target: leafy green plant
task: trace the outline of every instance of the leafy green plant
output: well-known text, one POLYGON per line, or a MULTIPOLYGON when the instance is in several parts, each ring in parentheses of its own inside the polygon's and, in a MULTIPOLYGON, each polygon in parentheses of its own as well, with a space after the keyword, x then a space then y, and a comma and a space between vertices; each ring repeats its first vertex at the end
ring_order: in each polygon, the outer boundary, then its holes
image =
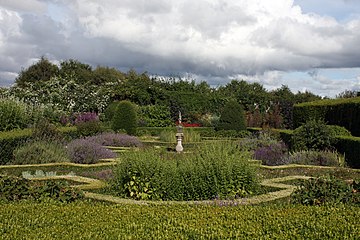
POLYGON ((111 183, 112 188, 118 195, 138 199, 186 200, 199 200, 219 198, 224 199, 231 198, 244 197, 257 191, 259 185, 257 179, 255 171, 255 167, 248 163, 249 155, 245 152, 238 151, 235 145, 229 142, 219 142, 221 143, 206 144, 196 149, 190 154, 163 153, 153 149, 146 149, 143 151, 130 152, 123 156, 122 161, 118 165, 114 179, 111 183))
POLYGON ((42 200, 49 198, 63 202, 71 202, 75 200, 83 198, 84 196, 83 192, 77 189, 70 187, 66 181, 32 181, 22 178, 11 176, 0 176, 0 199, 9 201, 13 201, 25 199, 42 200))
POLYGON ((25 103, 15 99, 11 98, 0 98, 0 131, 7 131, 15 129, 20 129, 24 128, 30 123, 31 117, 31 116, 27 110, 28 106, 25 103))
POLYGON ((338 203, 355 203, 359 204, 360 200, 359 195, 355 196, 353 185, 347 183, 334 177, 321 177, 317 178, 312 178, 306 181, 303 181, 299 187, 295 190, 291 196, 292 203, 297 203, 307 205, 335 204, 338 203))
POLYGON ((47 119, 39 119, 34 125, 32 135, 33 139, 40 140, 48 141, 55 140, 61 140, 62 137, 60 133, 55 125, 50 123, 47 119))
POLYGON ((336 136, 334 131, 321 120, 311 120, 294 130, 292 138, 293 145, 294 151, 301 150, 323 150, 330 149, 336 141, 336 136))
POLYGON ((64 162, 68 162, 69 160, 65 149, 63 145, 59 143, 53 142, 49 142, 42 140, 44 141, 36 141, 30 142, 14 150, 14 158, 8 163, 13 164, 20 164, 18 165, 27 164, 39 164, 43 163, 64 162))
MULTIPOLYGON (((201 137, 200 133, 197 132, 190 128, 183 128, 184 138, 183 137, 183 142, 187 143, 194 142, 199 142, 201 141, 201 137)), ((160 141, 176 143, 176 133, 175 131, 165 130, 160 133, 160 141)))
POLYGON ((137 117, 136 106, 132 103, 128 101, 121 101, 118 105, 112 119, 112 128, 114 131, 118 131, 122 129, 126 131, 126 133, 130 135, 134 135, 136 134, 137 122, 137 117))

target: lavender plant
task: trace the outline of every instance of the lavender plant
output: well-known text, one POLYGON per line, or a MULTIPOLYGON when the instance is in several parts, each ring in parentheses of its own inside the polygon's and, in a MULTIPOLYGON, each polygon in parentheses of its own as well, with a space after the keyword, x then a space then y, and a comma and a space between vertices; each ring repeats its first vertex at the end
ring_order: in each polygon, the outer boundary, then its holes
POLYGON ((92 141, 99 144, 103 146, 108 146, 127 147, 141 147, 142 143, 139 141, 137 137, 132 136, 125 134, 107 133, 103 133, 86 139, 90 141, 92 141))
POLYGON ((329 166, 344 166, 345 164, 344 156, 343 156, 337 152, 331 151, 325 150, 327 151, 306 150, 302 151, 295 152, 290 154, 289 158, 289 162, 291 163, 300 164, 312 165, 329 166))
POLYGON ((100 159, 113 158, 117 155, 116 154, 90 139, 76 139, 69 143, 67 147, 69 157, 72 162, 77 163, 87 164, 91 164, 99 162, 100 159))
POLYGON ((288 149, 286 145, 282 142, 277 142, 279 143, 274 143, 267 146, 264 146, 259 148, 254 151, 254 158, 258 160, 262 160, 263 164, 272 166, 277 165, 281 165, 289 163, 288 153, 288 149))

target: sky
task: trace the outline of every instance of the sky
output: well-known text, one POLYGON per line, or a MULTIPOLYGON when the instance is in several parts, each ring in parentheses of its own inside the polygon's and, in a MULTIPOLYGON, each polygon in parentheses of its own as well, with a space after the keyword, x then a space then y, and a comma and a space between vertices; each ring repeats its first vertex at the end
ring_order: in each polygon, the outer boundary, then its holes
POLYGON ((93 66, 105 66, 114 67, 125 72, 131 69, 159 76, 189 76, 197 81, 206 81, 212 86, 224 85, 234 79, 260 83, 270 91, 286 84, 294 93, 301 91, 309 91, 321 96, 333 97, 345 90, 360 90, 360 0, 187 0, 0 0, 0 86, 11 86, 20 71, 34 64, 43 56, 55 63, 70 59, 75 59, 93 66))

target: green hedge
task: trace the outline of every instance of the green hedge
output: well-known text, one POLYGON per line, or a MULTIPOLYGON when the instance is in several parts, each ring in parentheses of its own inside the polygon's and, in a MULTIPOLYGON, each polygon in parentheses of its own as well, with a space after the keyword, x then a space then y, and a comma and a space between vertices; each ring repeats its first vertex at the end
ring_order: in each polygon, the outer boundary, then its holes
POLYGON ((338 141, 335 146, 337 150, 343 154, 345 154, 345 158, 346 162, 349 167, 356 168, 360 169, 360 137, 343 136, 339 136, 338 138, 337 136, 338 141))
MULTIPOLYGON (((360 137, 346 136, 337 136, 337 142, 334 147, 335 147, 337 151, 345 155, 345 160, 348 166, 352 168, 355 168, 360 169, 360 137)), ((293 131, 291 130, 273 129, 272 130, 275 134, 279 134, 280 139, 290 148, 288 149, 292 149, 292 135, 293 131)), ((254 133, 258 131, 261 131, 261 129, 252 128, 251 131, 254 133)))
MULTIPOLYGON (((147 134, 153 136, 160 136, 160 133, 164 131, 171 131, 175 132, 177 131, 176 127, 138 127, 137 129, 139 133, 139 135, 143 135, 147 134)), ((214 128, 212 127, 193 127, 188 129, 192 129, 190 130, 200 133, 201 136, 205 136, 214 131, 214 128)))
POLYGON ((30 139, 32 134, 32 130, 30 129, 24 129, 22 130, 16 130, 5 132, 0 132, 0 165, 4 165, 11 161, 13 156, 13 151, 18 147, 24 144, 30 139))
POLYGON ((342 126, 349 130, 354 136, 360 136, 360 97, 356 97, 356 98, 328 100, 322 100, 311 102, 296 104, 293 111, 294 128, 298 127, 303 123, 311 119, 323 119, 327 124, 332 125, 337 125, 342 126))
POLYGON ((0 204, 0 234, 2 240, 23 239, 359 239, 359 222, 360 214, 359 207, 353 206, 290 206, 244 206, 170 205, 161 206, 151 205, 111 205, 95 202, 78 202, 67 204, 20 202, 6 204, 0 204))

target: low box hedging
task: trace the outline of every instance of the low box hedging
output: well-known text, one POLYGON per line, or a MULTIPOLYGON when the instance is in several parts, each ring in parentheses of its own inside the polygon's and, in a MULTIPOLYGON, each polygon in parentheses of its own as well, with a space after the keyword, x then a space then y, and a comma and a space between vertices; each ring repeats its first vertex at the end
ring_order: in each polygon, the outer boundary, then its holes
POLYGON ((342 126, 349 130, 354 136, 360 136, 360 96, 355 98, 341 99, 332 99, 322 100, 311 102, 302 103, 294 105, 293 115, 294 127, 295 129, 307 121, 313 119, 323 119, 327 124, 332 125, 337 125, 342 126))
POLYGON ((23 239, 358 239, 359 229, 358 221, 360 217, 359 207, 342 205, 338 206, 304 206, 300 205, 242 206, 172 205, 159 206, 153 205, 110 205, 97 202, 78 202, 67 204, 49 203, 17 202, 15 203, 0 203, 0 234, 2 240, 23 239))
MULTIPOLYGON (((153 136, 158 136, 164 131, 170 131, 177 132, 176 127, 138 127, 137 129, 140 135, 144 135, 147 134, 153 136)), ((192 128, 188 128, 191 129, 193 131, 200 133, 201 136, 206 136, 210 133, 214 131, 214 128, 210 127, 194 127, 192 128)))

